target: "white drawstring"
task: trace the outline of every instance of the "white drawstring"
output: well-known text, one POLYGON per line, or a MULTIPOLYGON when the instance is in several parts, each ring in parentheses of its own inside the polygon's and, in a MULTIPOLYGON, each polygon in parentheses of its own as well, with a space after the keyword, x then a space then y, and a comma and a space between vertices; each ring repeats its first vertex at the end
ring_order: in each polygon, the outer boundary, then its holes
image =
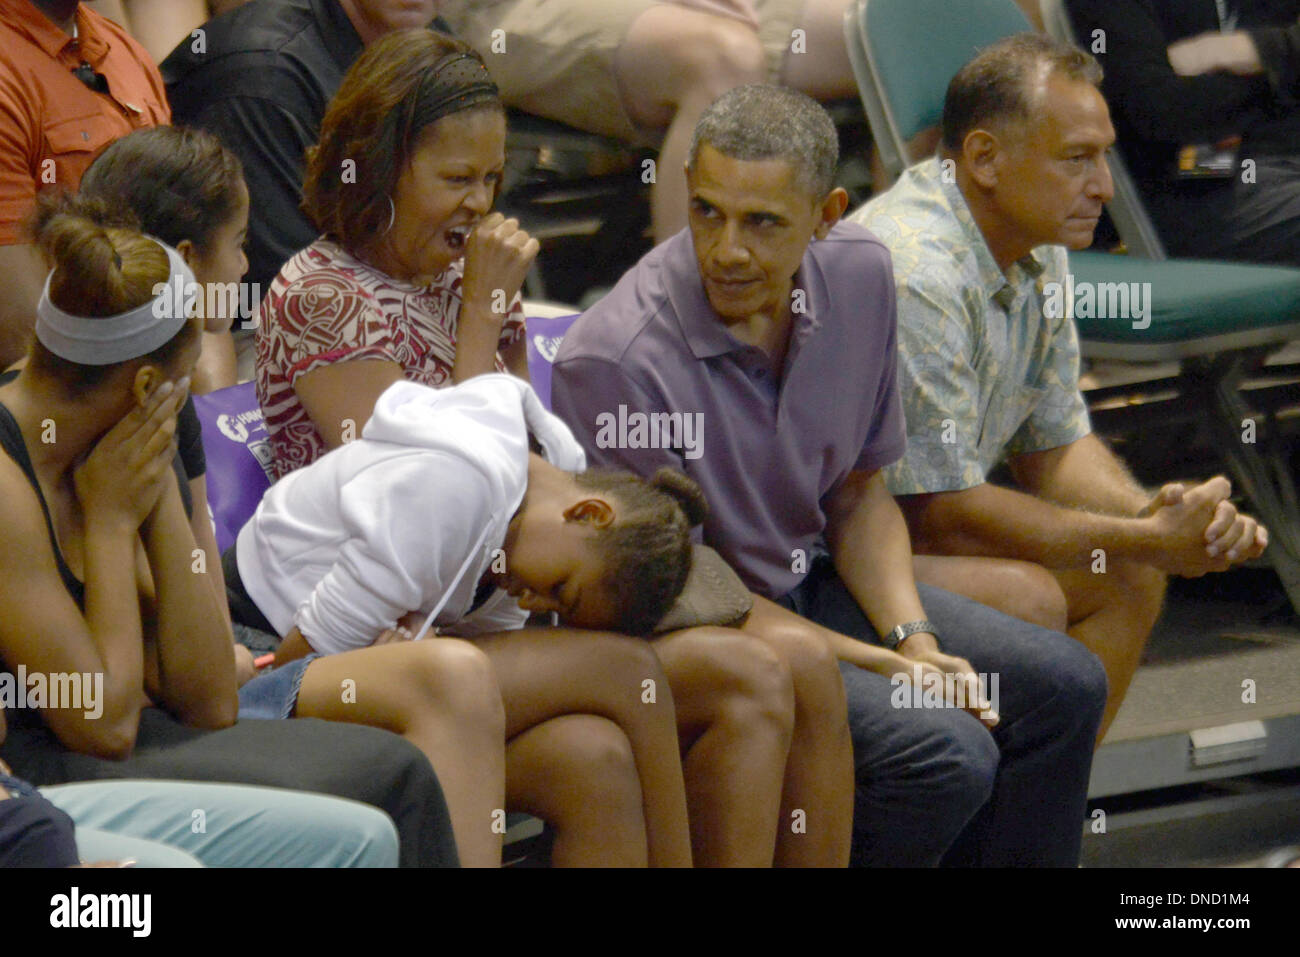
POLYGON ((477 555, 491 526, 485 526, 479 537, 451 583, 444 591, 442 596, 436 605, 412 640, 420 640, 430 629, 434 620, 443 608, 454 592, 471 564, 477 555))

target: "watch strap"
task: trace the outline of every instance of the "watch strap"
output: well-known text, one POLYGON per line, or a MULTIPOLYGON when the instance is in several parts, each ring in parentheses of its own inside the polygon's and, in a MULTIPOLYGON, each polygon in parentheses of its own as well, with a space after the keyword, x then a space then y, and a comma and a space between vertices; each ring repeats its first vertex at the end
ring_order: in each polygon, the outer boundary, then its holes
POLYGON ((934 624, 927 620, 917 620, 897 625, 884 638, 884 645, 891 650, 895 650, 910 636, 917 633, 928 633, 932 635, 938 640, 938 634, 934 624))

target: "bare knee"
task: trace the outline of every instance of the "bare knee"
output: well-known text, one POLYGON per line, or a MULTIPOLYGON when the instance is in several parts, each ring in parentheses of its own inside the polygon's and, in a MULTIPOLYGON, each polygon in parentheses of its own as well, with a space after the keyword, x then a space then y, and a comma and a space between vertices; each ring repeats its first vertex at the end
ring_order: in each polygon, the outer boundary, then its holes
POLYGON ((670 682, 651 644, 643 639, 613 634, 599 638, 599 652, 594 643, 592 654, 601 656, 593 661, 598 669, 603 713, 641 746, 646 747, 651 740, 659 741, 676 736, 676 704, 670 682))
POLYGON ((417 710, 419 717, 453 715, 462 720, 473 723, 478 730, 504 739, 506 723, 505 710, 492 666, 486 654, 469 642, 449 639, 436 639, 411 643, 410 661, 395 678, 391 685, 391 693, 417 710))
POLYGON ((548 776, 557 781, 572 782, 571 786, 554 789, 556 794, 578 795, 580 804, 585 804, 593 793, 599 793, 600 805, 622 809, 640 807, 642 799, 636 761, 632 746, 626 734, 613 722, 595 715, 567 716, 554 730, 554 746, 548 756, 548 776))
POLYGON ((788 740, 793 732, 795 712, 795 692, 793 672, 789 664, 777 650, 756 639, 734 630, 720 629, 720 643, 714 650, 723 680, 715 690, 717 714, 720 720, 742 728, 764 727, 776 732, 783 740, 788 740))
POLYGON ((1167 584, 1167 577, 1163 572, 1149 565, 1131 562, 1115 562, 1106 573, 1113 601, 1122 604, 1131 610, 1132 618, 1146 623, 1148 628, 1153 627, 1162 607, 1167 584))
POLYGON ((554 758, 555 765, 575 774, 586 772, 605 772, 616 775, 635 770, 636 764, 632 747, 627 737, 616 724, 598 716, 588 715, 581 721, 571 721, 555 736, 560 743, 554 758))
MULTIPOLYGON (((754 29, 731 19, 675 7, 654 7, 642 14, 634 24, 619 54, 616 69, 625 97, 637 113, 648 114, 651 99, 676 105, 689 96, 711 100, 734 86, 762 81, 766 74, 765 53, 754 29)), ((659 117, 665 126, 668 120, 659 117)))
POLYGON ((1023 561, 1012 561, 1007 563, 1003 573, 1006 579, 1005 586, 1017 609, 1016 616, 1027 622, 1063 633, 1069 624, 1069 607, 1064 591, 1054 575, 1044 567, 1035 563, 1023 561))
POLYGON ((800 713, 808 717, 828 718, 843 721, 846 714, 845 694, 836 656, 825 639, 811 628, 783 624, 767 629, 762 636, 763 641, 775 650, 789 667, 800 713))
POLYGON ((826 640, 812 628, 802 628, 797 625, 780 624, 766 629, 762 635, 763 641, 773 647, 788 665, 795 677, 806 676, 820 680, 828 680, 832 675, 838 683, 839 675, 836 657, 826 640))
POLYGON ((616 635, 609 638, 610 647, 613 654, 616 673, 630 684, 639 686, 647 679, 653 679, 657 682, 666 680, 661 664, 650 643, 643 639, 616 635))

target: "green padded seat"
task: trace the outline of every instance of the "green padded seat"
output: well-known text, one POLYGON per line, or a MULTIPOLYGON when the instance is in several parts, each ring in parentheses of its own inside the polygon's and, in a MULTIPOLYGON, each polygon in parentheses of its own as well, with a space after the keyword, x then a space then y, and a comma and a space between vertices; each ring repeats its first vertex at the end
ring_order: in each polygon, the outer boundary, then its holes
MULTIPOLYGON (((1101 253, 1071 252, 1069 261, 1078 300, 1082 282, 1095 288, 1104 283, 1116 284, 1149 283, 1149 327, 1134 329, 1134 320, 1126 318, 1102 318, 1076 315, 1076 324, 1081 340, 1141 344, 1172 343, 1300 324, 1300 269, 1223 262, 1181 259, 1158 261, 1101 253)), ((1145 291, 1140 300, 1146 302, 1145 291)))

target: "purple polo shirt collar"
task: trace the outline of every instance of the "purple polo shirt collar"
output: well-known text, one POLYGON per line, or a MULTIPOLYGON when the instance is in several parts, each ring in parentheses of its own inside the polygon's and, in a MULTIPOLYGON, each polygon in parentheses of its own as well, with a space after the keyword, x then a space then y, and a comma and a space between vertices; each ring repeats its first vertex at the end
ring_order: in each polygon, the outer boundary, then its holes
MULTIPOLYGON (((718 318, 710 303, 694 257, 693 247, 688 231, 675 237, 670 255, 665 257, 667 294, 683 337, 695 358, 703 360, 735 352, 760 354, 756 348, 740 341, 730 334, 724 322, 718 318)), ((782 383, 789 374, 798 350, 822 327, 816 315, 816 305, 825 301, 827 294, 821 277, 801 264, 793 279, 792 290, 804 291, 803 312, 795 314, 782 375, 782 383)))

